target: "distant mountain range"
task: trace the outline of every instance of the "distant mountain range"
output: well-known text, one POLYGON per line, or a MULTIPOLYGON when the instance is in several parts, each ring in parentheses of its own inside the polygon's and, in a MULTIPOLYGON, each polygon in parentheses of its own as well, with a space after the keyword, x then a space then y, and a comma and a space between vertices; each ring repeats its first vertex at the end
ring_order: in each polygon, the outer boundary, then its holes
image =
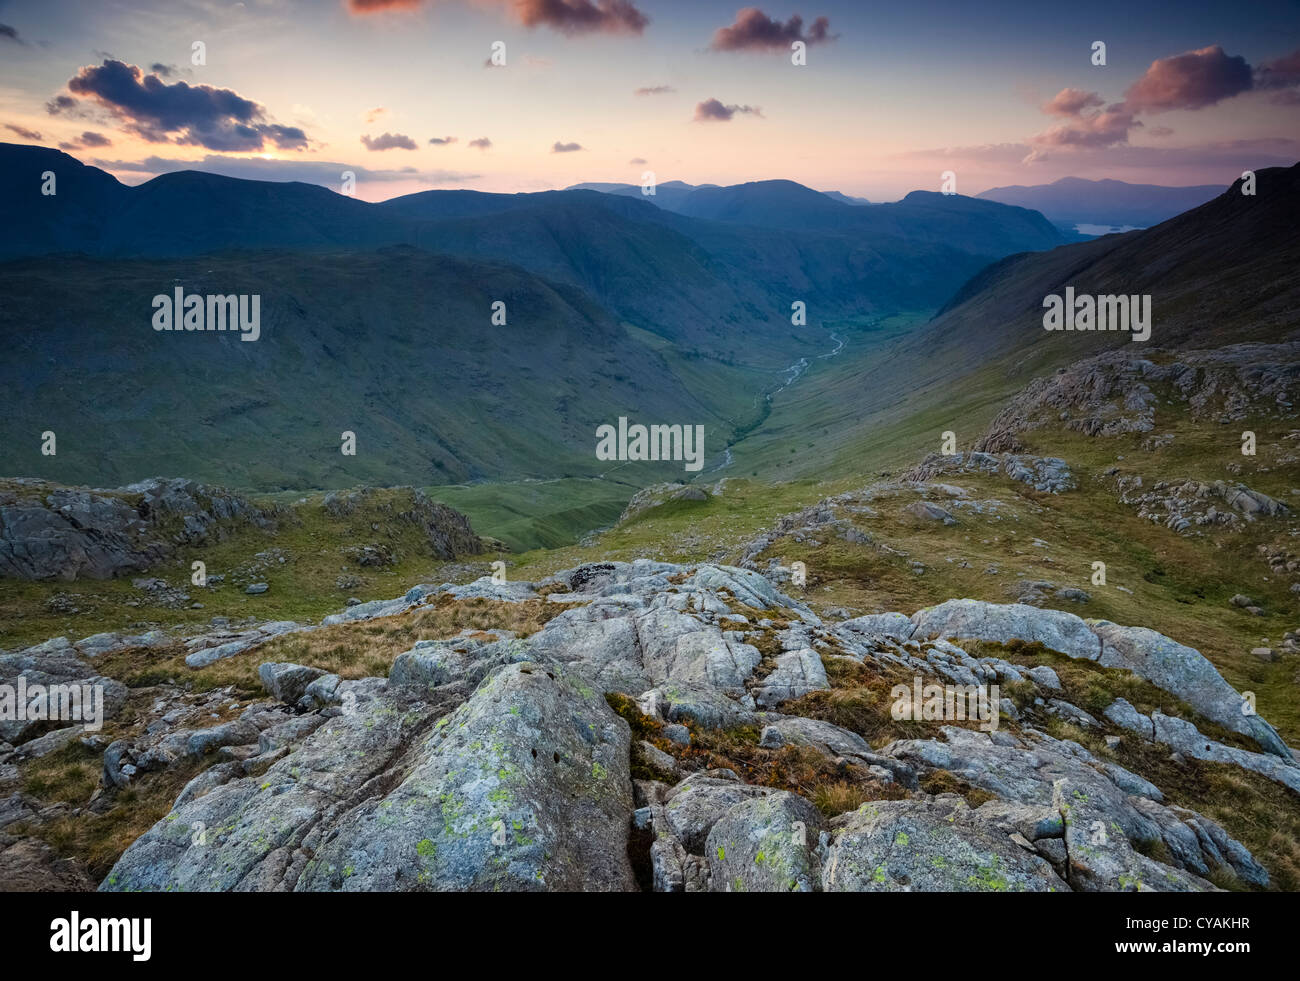
MULTIPOLYGON (((164 471, 256 489, 334 486, 359 481, 426 484, 592 475, 599 470, 591 445, 595 426, 627 414, 651 422, 704 424, 709 455, 761 423, 768 409, 764 398, 792 364, 819 356, 894 314, 936 311, 958 291, 1039 258, 1048 263, 1066 239, 1040 212, 987 200, 918 191, 893 204, 858 205, 786 180, 724 187, 662 183, 652 204, 639 194, 580 189, 524 194, 429 190, 373 205, 309 184, 237 180, 196 172, 171 173, 131 188, 57 150, 0 143, 0 296, 0 335, 7 349, 0 380, 12 397, 1 430, 9 473, 110 486, 164 471), (263 337, 251 345, 229 335, 156 334, 150 326, 152 296, 179 287, 191 293, 260 293, 263 337), (61 434, 58 457, 41 456, 38 435, 49 429, 61 434), (358 433, 357 457, 338 454, 340 432, 358 433), (500 299, 509 309, 506 326, 491 325, 489 308, 500 299), (790 322, 794 301, 807 304, 807 327, 790 322), (57 195, 39 193, 45 171, 57 174, 57 195)), ((1001 321, 989 319, 968 328, 976 337, 1001 332, 1001 321)), ((679 465, 657 468, 656 479, 683 475, 679 465)))
POLYGON ((1061 226, 1090 225, 1147 228, 1205 203, 1223 192, 1223 185, 1208 185, 1177 187, 1127 183, 1116 180, 1089 180, 1073 177, 1066 177, 1049 184, 1028 186, 1017 185, 989 189, 975 196, 982 199, 1039 211, 1052 222, 1061 226))
MULTIPOLYGON (((712 184, 693 185, 680 181, 668 181, 654 185, 654 193, 650 194, 640 185, 635 184, 600 182, 587 182, 572 185, 565 190, 589 190, 629 197, 640 197, 667 210, 685 214, 695 214, 687 200, 697 191, 719 190, 720 186, 712 184)), ((846 195, 838 191, 817 192, 839 203, 857 206, 867 205, 872 203, 865 198, 846 195)), ((794 182, 761 182, 760 183, 786 184, 794 182)))

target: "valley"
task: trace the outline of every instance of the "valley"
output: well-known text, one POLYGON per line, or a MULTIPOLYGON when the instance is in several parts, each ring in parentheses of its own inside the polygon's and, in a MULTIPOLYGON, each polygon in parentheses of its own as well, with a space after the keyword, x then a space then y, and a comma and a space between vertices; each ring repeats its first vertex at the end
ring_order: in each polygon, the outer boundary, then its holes
POLYGON ((688 190, 656 204, 590 189, 522 195, 428 192, 369 206, 304 190, 180 174, 127 191, 82 172, 86 220, 140 209, 144 228, 190 194, 225 212, 204 244, 129 237, 115 219, 29 231, 30 253, 0 263, 7 405, 0 525, 0 677, 100 686, 106 719, 92 736, 41 718, 0 718, 0 870, 9 882, 58 890, 793 889, 1300 890, 1300 553, 1300 325, 1295 316, 1299 166, 1259 172, 1260 202, 1231 189, 1148 230, 1067 244, 1036 211, 918 191, 892 206, 847 203, 786 181, 688 190), (262 296, 258 337, 183 332, 155 340, 148 299, 175 294, 262 296), (1150 335, 1043 330, 1043 297, 1066 292, 1151 296, 1150 335), (1000 688, 997 724, 899 717, 889 693, 927 683, 1000 688), (598 435, 625 422, 692 432, 680 460, 595 453, 598 435), (802 842, 770 833, 771 814, 818 832, 802 842), (44 457, 35 434, 56 432, 58 454, 44 457), (1223 249, 1250 250, 1250 262, 1223 263, 1223 249), (342 432, 356 435, 356 456, 338 452, 342 432))

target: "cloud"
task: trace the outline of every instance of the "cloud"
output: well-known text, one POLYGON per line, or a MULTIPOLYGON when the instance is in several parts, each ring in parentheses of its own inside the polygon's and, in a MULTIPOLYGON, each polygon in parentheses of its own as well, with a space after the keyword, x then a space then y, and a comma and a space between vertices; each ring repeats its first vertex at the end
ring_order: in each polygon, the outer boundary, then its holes
POLYGON ((413 150, 417 148, 414 140, 403 134, 385 132, 377 137, 362 135, 360 139, 369 151, 383 151, 396 148, 413 150))
POLYGON ((174 76, 177 72, 177 67, 173 65, 168 65, 160 62, 156 62, 150 65, 150 71, 164 78, 174 76))
POLYGON ((1070 122, 1047 130, 1032 137, 1030 142, 1035 148, 1025 162, 1032 162, 1040 158, 1048 149, 1067 147, 1105 147, 1126 142, 1131 129, 1142 125, 1122 103, 1094 111, 1080 114, 1070 122))
MULTIPOLYGON (((1263 90, 1273 90, 1300 87, 1300 49, 1292 53, 1262 64, 1255 69, 1253 76, 1254 87, 1263 90)), ((1273 100, 1287 104, 1293 104, 1295 92, 1284 92, 1273 100)))
POLYGON ((458 138, 454 136, 448 136, 444 137, 432 137, 428 142, 432 145, 448 145, 458 142, 458 138))
MULTIPOLYGON (((508 17, 524 27, 532 28, 544 26, 569 35, 596 33, 623 34, 642 34, 650 19, 629 0, 480 0, 485 3, 494 3, 504 6, 508 17)), ((423 0, 348 0, 349 11, 359 15, 402 10, 415 10, 423 0)))
POLYGON ((672 93, 677 91, 674 87, 667 85, 657 85, 659 86, 642 87, 635 90, 633 95, 640 96, 647 96, 672 93))
POLYGON ((1155 113, 1179 109, 1192 110, 1207 107, 1252 89, 1252 69, 1243 57, 1227 55, 1219 45, 1212 46, 1154 61, 1141 78, 1126 91, 1126 105, 1130 111, 1155 113))
POLYGON ((835 40, 829 33, 829 20, 825 16, 816 18, 807 34, 803 30, 803 18, 796 14, 783 25, 777 20, 770 18, 755 6, 739 10, 732 25, 717 29, 709 47, 715 51, 734 51, 757 50, 762 51, 789 50, 793 42, 802 41, 809 45, 835 40))
POLYGON ((1050 114, 1071 117, 1078 117, 1083 110, 1094 107, 1101 106, 1104 102, 1101 96, 1097 93, 1074 88, 1065 88, 1041 107, 1043 111, 1050 114))
POLYGON ((580 151, 584 149, 581 145, 575 142, 567 143, 563 143, 558 141, 553 144, 552 153, 566 153, 580 151))
POLYGON ((3 126, 23 139, 33 141, 39 141, 43 138, 41 133, 21 126, 16 124, 7 123, 3 126))
POLYGON ((638 166, 647 164, 647 160, 643 158, 639 157, 635 157, 629 160, 630 165, 638 166))
POLYGON ((650 21, 630 0, 558 0, 516 0, 511 9, 522 25, 530 28, 544 25, 569 35, 597 32, 641 34, 650 21))
POLYGON ((78 137, 71 141, 59 143, 59 147, 64 150, 107 147, 112 145, 112 141, 101 134, 91 131, 85 131, 78 137))
POLYGON ((16 29, 10 25, 4 24, 0 24, 0 37, 24 46, 26 42, 21 39, 16 29))
POLYGON ((48 100, 45 107, 48 115, 64 115, 78 117, 84 117, 91 114, 78 101, 70 96, 60 94, 48 100))
POLYGON ((491 140, 486 137, 472 139, 468 144, 469 147, 477 148, 481 150, 485 150, 489 148, 493 145, 491 140))
POLYGON ((701 122, 716 121, 721 122, 730 121, 736 113, 755 115, 762 118, 762 112, 760 108, 746 105, 725 105, 715 98, 711 98, 697 104, 694 116, 694 121, 701 122))
POLYGON ((348 0, 349 9, 355 13, 362 14, 378 12, 389 10, 414 9, 420 5, 421 0, 348 0))
MULTIPOLYGON (((1300 102, 1300 50, 1253 69, 1242 56, 1228 56, 1221 46, 1214 45, 1153 61, 1140 78, 1126 89, 1124 101, 1104 107, 1100 94, 1066 87, 1042 107, 1045 112, 1067 118, 1068 122, 1033 136, 1029 141, 1033 149, 1024 162, 1040 161, 1051 149, 1116 147, 1127 143, 1132 131, 1145 125, 1138 117, 1177 110, 1200 110, 1253 90, 1273 90, 1273 102, 1300 102)), ((1148 131, 1158 138, 1173 134, 1169 127, 1155 127, 1148 131)))
POLYGON ((169 85, 156 74, 147 74, 140 67, 108 59, 100 66, 83 67, 67 84, 72 95, 59 95, 46 104, 50 115, 84 115, 84 103, 96 104, 121 122, 126 130, 150 142, 169 142, 229 152, 262 150, 268 142, 282 149, 304 149, 309 144, 303 129, 266 122, 265 107, 230 90, 204 85, 192 86, 182 81, 169 85))
POLYGON ((359 181, 386 182, 419 180, 432 184, 462 183, 479 179, 479 174, 440 169, 423 171, 415 167, 371 169, 351 163, 312 160, 299 157, 285 160, 209 154, 199 161, 174 159, 152 156, 142 161, 131 161, 94 159, 94 165, 110 172, 155 175, 187 170, 196 170, 239 179, 282 181, 301 181, 338 189, 344 171, 351 171, 359 181))
POLYGON ((364 121, 368 124, 372 123, 377 119, 387 113, 386 107, 378 106, 367 111, 364 115, 364 121))
POLYGON ((1172 136, 1175 132, 1172 128, 1165 126, 1155 126, 1147 129, 1147 133, 1152 137, 1161 138, 1172 136))

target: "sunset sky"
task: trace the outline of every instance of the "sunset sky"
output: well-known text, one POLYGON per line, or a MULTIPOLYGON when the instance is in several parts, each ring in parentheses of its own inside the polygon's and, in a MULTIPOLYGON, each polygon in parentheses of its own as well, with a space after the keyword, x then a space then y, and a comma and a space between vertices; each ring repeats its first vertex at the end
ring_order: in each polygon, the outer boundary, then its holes
POLYGON ((762 2, 755 8, 696 0, 414 0, 0 0, 0 141, 58 146, 132 184, 169 170, 192 168, 274 180, 308 180, 337 189, 343 169, 357 173, 357 194, 372 201, 431 187, 527 192, 585 181, 679 180, 724 184, 778 177, 883 201, 938 184, 942 170, 956 171, 959 193, 973 194, 995 185, 1045 183, 1067 175, 1173 185, 1231 182, 1244 169, 1293 164, 1300 154, 1300 5, 1292 0, 1252 0, 1251 4, 1111 2, 762 2), (791 65, 790 40, 807 41, 807 66, 791 65), (506 66, 487 65, 496 41, 505 43, 506 66), (1091 64, 1093 41, 1106 42, 1106 66, 1091 64), (191 63, 193 42, 206 45, 206 65, 191 63))

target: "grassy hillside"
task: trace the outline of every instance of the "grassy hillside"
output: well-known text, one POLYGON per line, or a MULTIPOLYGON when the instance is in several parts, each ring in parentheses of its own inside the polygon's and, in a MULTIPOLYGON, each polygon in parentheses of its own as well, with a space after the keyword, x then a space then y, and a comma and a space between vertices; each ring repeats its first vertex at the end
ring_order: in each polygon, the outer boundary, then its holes
MULTIPOLYGON (((594 476, 606 468, 595 456, 595 428, 624 414, 643 421, 706 425, 711 446, 751 412, 753 394, 785 360, 769 352, 735 368, 702 358, 692 362, 688 386, 662 352, 613 320, 579 291, 497 263, 471 262, 402 248, 321 256, 282 254, 233 255, 195 260, 22 260, 0 265, 0 330, 9 351, 1 377, 13 400, 3 425, 5 473, 111 487, 164 472, 255 490, 348 486, 358 483, 422 485, 529 477, 594 476), (260 293, 263 335, 253 343, 220 333, 155 332, 150 298, 175 286, 192 293, 260 293), (507 302, 508 325, 491 325, 491 303, 507 302), (340 433, 357 433, 357 455, 341 455, 340 433), (40 433, 57 433, 57 456, 42 455, 40 433)), ((682 471, 675 465, 645 466, 650 481, 682 471)))

